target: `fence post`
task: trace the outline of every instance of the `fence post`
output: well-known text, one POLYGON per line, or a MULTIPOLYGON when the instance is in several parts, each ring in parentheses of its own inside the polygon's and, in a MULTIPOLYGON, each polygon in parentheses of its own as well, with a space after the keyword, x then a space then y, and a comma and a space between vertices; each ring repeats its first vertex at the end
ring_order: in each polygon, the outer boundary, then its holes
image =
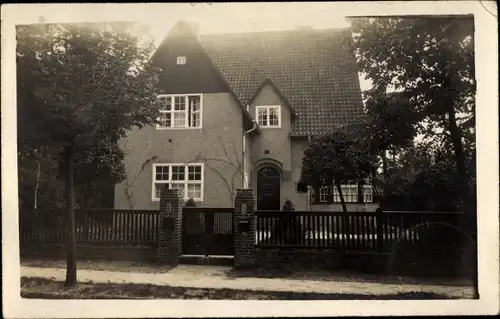
POLYGON ((182 252, 182 216, 179 197, 178 190, 172 190, 164 188, 161 191, 158 230, 158 239, 157 258, 158 260, 174 266, 178 265, 182 252))
POLYGON ((256 230, 255 211, 254 213, 255 202, 252 189, 237 189, 235 199, 235 203, 233 219, 234 235, 234 266, 237 268, 241 268, 251 266, 255 263, 255 250, 256 230))

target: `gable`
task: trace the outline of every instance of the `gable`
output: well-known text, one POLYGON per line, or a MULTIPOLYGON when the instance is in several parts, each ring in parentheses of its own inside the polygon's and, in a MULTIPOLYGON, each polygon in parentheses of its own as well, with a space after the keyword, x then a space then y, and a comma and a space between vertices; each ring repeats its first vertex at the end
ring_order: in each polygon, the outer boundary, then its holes
POLYGON ((248 129, 253 128, 253 123, 252 118, 248 112, 214 64, 212 60, 200 43, 198 37, 187 23, 181 21, 176 24, 162 42, 151 58, 154 65, 162 70, 159 76, 159 86, 162 94, 210 93, 220 93, 227 92, 236 100, 243 114, 243 128, 248 129), (185 64, 177 64, 178 57, 185 58, 185 64))
POLYGON ((255 92, 254 96, 250 99, 249 104, 262 105, 282 105, 287 108, 293 118, 297 113, 295 109, 294 109, 283 95, 279 89, 274 83, 271 79, 265 79, 255 92))
POLYGON ((268 82, 267 84, 266 84, 260 88, 258 92, 250 103, 252 105, 282 105, 285 103, 284 102, 280 96, 268 82))
POLYGON ((163 93, 168 94, 199 93, 212 93, 229 92, 229 89, 221 77, 217 72, 212 62, 198 41, 195 35, 188 30, 180 30, 173 29, 162 43, 153 57, 154 64, 162 69, 159 80, 159 85, 163 93), (181 65, 177 64, 177 57, 186 57, 186 64, 181 65))

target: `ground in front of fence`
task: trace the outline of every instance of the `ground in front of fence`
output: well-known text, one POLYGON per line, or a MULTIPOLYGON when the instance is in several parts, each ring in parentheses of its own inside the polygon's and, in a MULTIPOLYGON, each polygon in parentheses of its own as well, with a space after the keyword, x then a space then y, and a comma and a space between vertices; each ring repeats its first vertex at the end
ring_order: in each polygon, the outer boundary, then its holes
MULTIPOLYGON (((100 271, 126 272, 139 273, 165 273, 174 267, 168 265, 162 264, 138 262, 122 261, 108 261, 86 260, 77 260, 77 269, 93 270, 100 271)), ((21 261, 21 266, 24 267, 56 268, 65 269, 66 267, 66 261, 64 260, 52 259, 54 260, 46 259, 29 259, 23 258, 21 261)))
POLYGON ((393 299, 427 299, 456 299, 447 296, 430 292, 409 292, 383 295, 369 294, 329 293, 308 293, 249 290, 195 288, 163 286, 148 284, 89 283, 81 283, 75 288, 64 287, 63 282, 42 278, 33 278, 21 277, 21 297, 26 298, 49 299, 176 299, 249 300, 346 300, 360 299, 365 300, 382 299, 386 300, 393 299))
MULTIPOLYGON (((212 277, 219 277, 225 279, 250 278, 269 278, 295 280, 306 280, 326 282, 380 283, 385 284, 409 284, 453 286, 472 286, 471 281, 466 279, 434 278, 418 278, 404 277, 389 275, 374 275, 365 273, 355 270, 350 270, 326 269, 322 267, 315 267, 311 266, 306 269, 298 267, 286 267, 282 266, 273 269, 265 268, 243 269, 235 269, 231 267, 219 266, 195 266, 185 265, 186 268, 198 270, 203 269, 203 274, 212 277)), ((77 263, 77 269, 82 270, 89 270, 111 272, 124 272, 150 274, 163 274, 167 273, 176 268, 162 264, 132 262, 120 261, 99 261, 95 260, 91 261, 79 260, 77 263)), ((27 259, 25 258, 21 260, 21 267, 40 268, 54 268, 64 270, 67 263, 63 260, 53 260, 27 259)))

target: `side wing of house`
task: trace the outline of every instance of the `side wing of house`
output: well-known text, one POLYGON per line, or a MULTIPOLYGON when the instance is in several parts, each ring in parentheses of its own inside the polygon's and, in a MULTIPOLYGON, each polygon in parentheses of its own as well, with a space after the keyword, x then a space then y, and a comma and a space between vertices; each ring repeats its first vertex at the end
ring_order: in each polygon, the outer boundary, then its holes
POLYGON ((163 71, 160 77, 161 96, 164 106, 159 115, 160 125, 131 130, 119 145, 127 152, 124 160, 126 171, 126 179, 115 187, 115 209, 157 209, 159 205, 159 188, 165 185, 170 188, 179 189, 184 200, 192 198, 201 206, 231 207, 234 191, 242 187, 244 114, 238 101, 230 91, 199 44, 194 33, 186 26, 181 25, 173 29, 152 58, 163 71))

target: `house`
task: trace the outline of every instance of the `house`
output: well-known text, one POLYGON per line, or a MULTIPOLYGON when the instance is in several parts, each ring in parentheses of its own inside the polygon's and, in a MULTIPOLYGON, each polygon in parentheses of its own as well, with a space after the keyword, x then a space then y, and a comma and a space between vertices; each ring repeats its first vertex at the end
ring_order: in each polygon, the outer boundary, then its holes
MULTIPOLYGON (((317 30, 301 28, 297 30, 239 34, 200 35, 194 26, 181 21, 173 27, 152 57, 155 64, 162 69, 160 77, 161 98, 165 104, 159 115, 160 125, 133 130, 120 143, 126 152, 125 163, 128 178, 115 187, 115 208, 130 209, 158 209, 158 189, 163 185, 180 190, 184 199, 193 198, 200 206, 231 207, 236 188, 254 188, 258 209, 280 209, 286 199, 290 199, 298 210, 311 209, 309 194, 297 193, 297 183, 300 178, 302 157, 311 137, 327 134, 339 126, 361 120, 364 114, 359 80, 352 45, 350 29, 317 30)), ((321 209, 340 209, 338 202, 321 209)), ((354 185, 345 185, 345 193, 358 188, 354 185)), ((350 197, 353 205, 358 205, 357 193, 350 197)), ((377 209, 361 204, 356 210, 377 209)))

